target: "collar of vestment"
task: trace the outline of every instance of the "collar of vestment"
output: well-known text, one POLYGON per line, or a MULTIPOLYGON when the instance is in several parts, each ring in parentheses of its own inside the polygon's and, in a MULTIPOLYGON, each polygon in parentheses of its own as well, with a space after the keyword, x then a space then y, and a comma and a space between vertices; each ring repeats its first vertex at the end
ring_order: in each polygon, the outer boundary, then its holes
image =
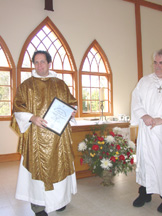
POLYGON ((57 73, 53 71, 49 71, 49 72, 48 76, 45 77, 38 75, 36 71, 34 69, 32 72, 32 76, 36 78, 42 78, 40 79, 45 80, 52 77, 57 77, 57 73))

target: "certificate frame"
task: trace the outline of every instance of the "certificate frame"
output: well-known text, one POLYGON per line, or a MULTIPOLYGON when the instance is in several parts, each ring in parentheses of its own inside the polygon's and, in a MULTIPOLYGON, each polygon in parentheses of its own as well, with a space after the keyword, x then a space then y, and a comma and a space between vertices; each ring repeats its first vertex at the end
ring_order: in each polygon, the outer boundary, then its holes
POLYGON ((76 109, 63 101, 56 97, 55 97, 51 103, 49 107, 43 117, 43 119, 47 121, 47 127, 44 126, 44 127, 60 136, 61 136, 66 127, 69 122, 71 118, 72 112, 76 109))

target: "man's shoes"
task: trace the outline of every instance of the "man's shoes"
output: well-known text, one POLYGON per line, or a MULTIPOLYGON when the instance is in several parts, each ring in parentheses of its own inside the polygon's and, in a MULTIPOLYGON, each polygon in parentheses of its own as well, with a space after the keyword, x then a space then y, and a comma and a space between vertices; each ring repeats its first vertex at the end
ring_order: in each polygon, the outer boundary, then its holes
POLYGON ((162 202, 157 209, 158 212, 162 213, 162 202))
POLYGON ((48 216, 48 215, 44 210, 42 211, 34 214, 37 216, 48 216))
POLYGON ((59 211, 64 211, 66 207, 66 206, 63 207, 55 211, 61 212, 59 211))
POLYGON ((153 194, 146 194, 146 188, 142 186, 139 188, 139 195, 135 201, 134 199, 133 206, 136 207, 142 207, 146 202, 150 202, 152 198, 151 195, 153 194))

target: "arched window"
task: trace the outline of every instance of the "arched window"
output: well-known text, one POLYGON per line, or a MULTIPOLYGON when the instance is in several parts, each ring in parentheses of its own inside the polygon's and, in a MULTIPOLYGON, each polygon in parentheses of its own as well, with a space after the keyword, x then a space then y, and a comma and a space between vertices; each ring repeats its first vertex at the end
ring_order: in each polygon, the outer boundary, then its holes
POLYGON ((13 59, 7 46, 1 36, 0 37, 0 120, 11 120, 12 110, 12 106, 13 96, 15 92, 15 65, 13 59))
POLYGON ((101 105, 100 101, 105 101, 103 102, 104 108, 104 115, 111 115, 113 114, 112 93, 112 74, 110 66, 107 58, 102 49, 96 40, 94 40, 85 53, 83 58, 81 64, 79 71, 80 76, 79 77, 80 91, 81 91, 79 99, 80 101, 80 116, 86 117, 87 116, 99 116, 101 115, 101 111, 100 107, 101 105))
POLYGON ((31 74, 31 73, 34 68, 34 66, 32 63, 32 57, 35 50, 45 50, 49 52, 52 58, 52 64, 50 70, 57 72, 58 76, 57 77, 64 80, 69 87, 69 88, 71 92, 75 97, 76 93, 75 91, 76 87, 75 87, 77 71, 76 66, 71 50, 66 41, 62 35, 57 28, 48 17, 29 35, 23 47, 19 58, 18 67, 18 84, 19 84, 32 75, 31 74))

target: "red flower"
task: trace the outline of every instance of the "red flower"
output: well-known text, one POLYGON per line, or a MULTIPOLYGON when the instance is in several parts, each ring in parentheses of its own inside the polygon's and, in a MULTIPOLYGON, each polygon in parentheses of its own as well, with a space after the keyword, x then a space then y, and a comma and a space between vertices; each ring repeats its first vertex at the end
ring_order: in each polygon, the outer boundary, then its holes
POLYGON ((118 150, 120 150, 121 146, 120 148, 120 145, 117 145, 116 148, 118 150))
POLYGON ((99 146, 94 144, 92 147, 92 150, 97 151, 99 150, 99 146))
POLYGON ((112 131, 111 130, 109 134, 114 137, 115 135, 116 134, 112 131))
POLYGON ((114 162, 116 161, 116 160, 114 156, 113 156, 109 159, 114 162))
POLYGON ((133 164, 134 164, 134 160, 135 159, 131 158, 130 163, 133 164))
POLYGON ((133 149, 130 149, 131 152, 133 152, 133 149))
POLYGON ((107 151, 106 155, 109 156, 109 153, 107 151))
POLYGON ((103 154, 105 154, 104 150, 102 153, 103 154))
POLYGON ((99 155, 99 159, 102 159, 104 157, 100 156, 99 155))
POLYGON ((119 160, 125 160, 125 159, 124 155, 120 155, 119 158, 119 160))
POLYGON ((127 156, 129 157, 130 156, 130 152, 127 152, 127 156))
POLYGON ((98 139, 98 141, 103 141, 105 139, 102 137, 97 137, 98 139))
POLYGON ((121 137, 123 136, 119 134, 116 136, 121 137))
POLYGON ((83 162, 83 158, 80 158, 80 163, 82 166, 83 162))

